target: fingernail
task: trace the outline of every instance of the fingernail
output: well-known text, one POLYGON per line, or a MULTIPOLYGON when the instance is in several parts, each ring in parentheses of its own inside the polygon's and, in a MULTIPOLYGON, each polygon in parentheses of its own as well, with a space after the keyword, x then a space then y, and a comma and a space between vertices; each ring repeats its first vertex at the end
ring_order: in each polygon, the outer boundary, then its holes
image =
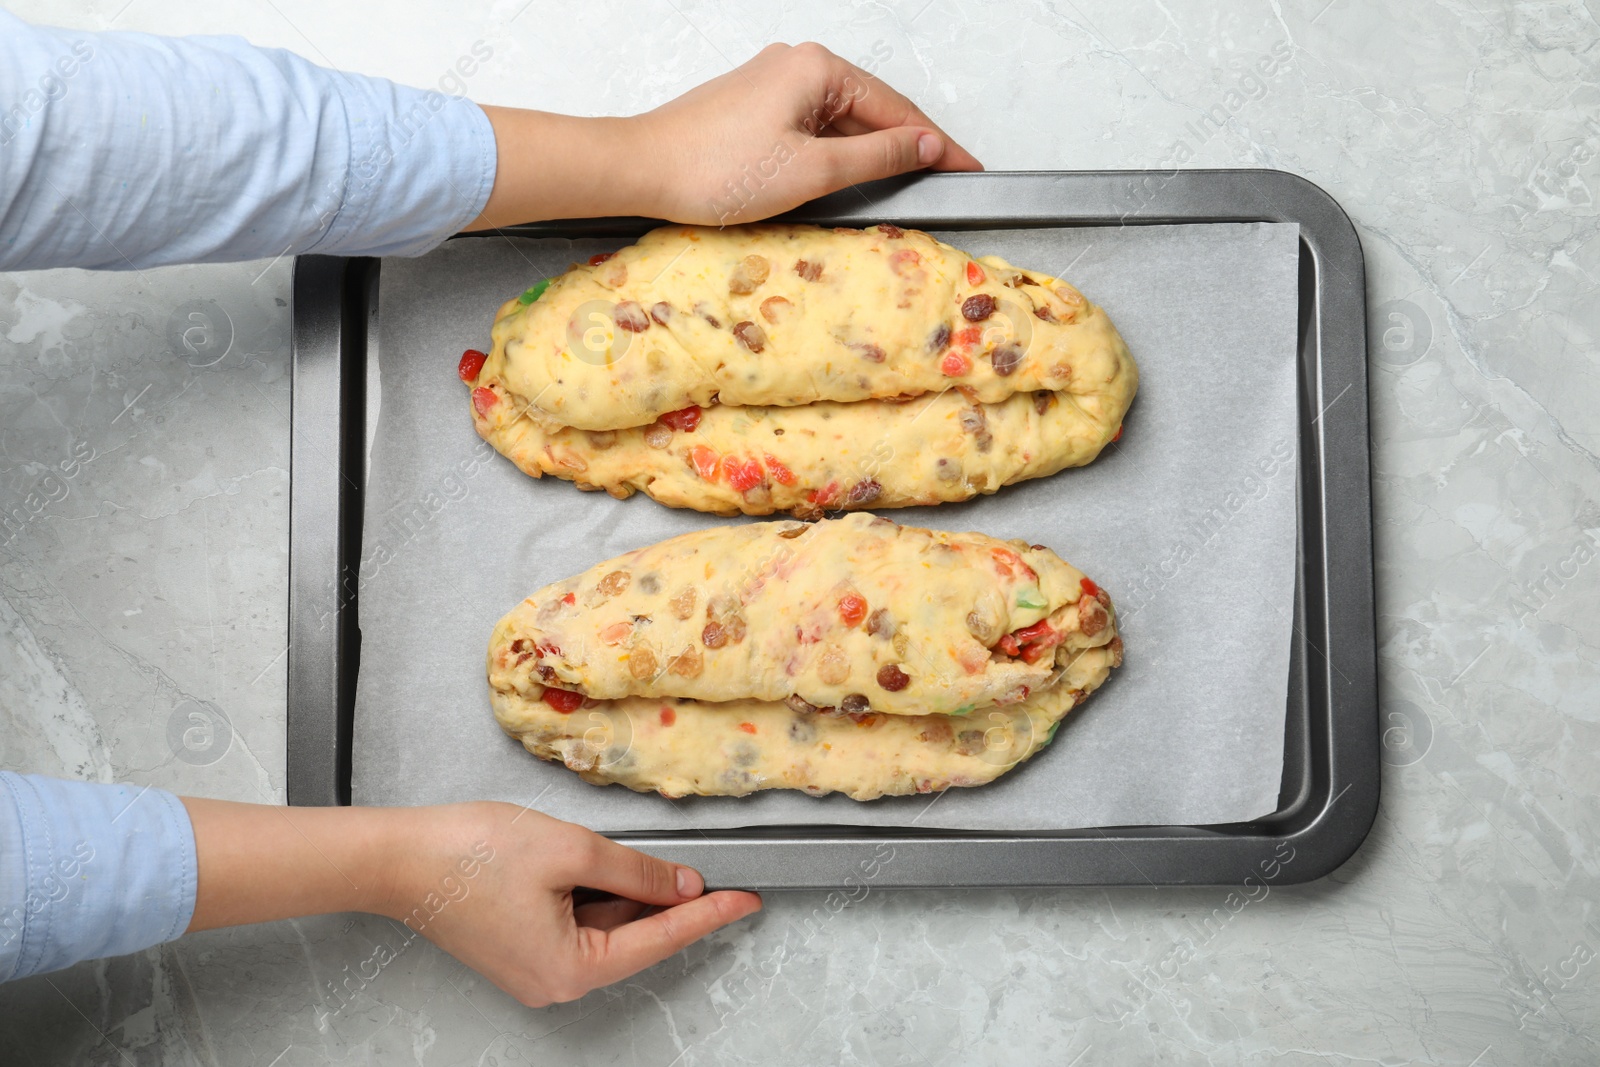
POLYGON ((703 889, 703 880, 696 870, 686 867, 679 867, 676 872, 676 884, 679 895, 683 897, 694 897, 700 895, 703 889))
POLYGON ((943 147, 940 140, 935 134, 925 133, 918 138, 918 152, 919 162, 925 166, 936 161, 942 153, 943 147))

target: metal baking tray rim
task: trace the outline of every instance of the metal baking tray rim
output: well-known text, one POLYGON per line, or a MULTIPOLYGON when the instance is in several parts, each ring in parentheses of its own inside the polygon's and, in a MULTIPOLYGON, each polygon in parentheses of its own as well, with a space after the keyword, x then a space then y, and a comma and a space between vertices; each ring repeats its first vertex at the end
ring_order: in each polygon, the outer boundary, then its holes
MULTIPOLYGON (((1319 879, 1354 855, 1375 820, 1380 789, 1368 431, 1364 260, 1354 226, 1330 195, 1303 177, 1272 170, 934 173, 873 183, 811 202, 784 220, 859 225, 884 219, 928 229, 1173 224, 1256 221, 1298 222, 1301 234, 1299 543, 1283 783, 1278 811, 1255 823, 1180 827, 1128 826, 1045 832, 960 831, 826 825, 611 834, 655 854, 700 867, 711 885, 771 889, 831 888, 869 883, 875 887, 1239 884, 1248 878, 1285 885, 1319 879), (1009 213, 977 208, 999 202, 1009 213)), ((291 804, 349 804, 353 707, 360 648, 356 576, 350 562, 360 560, 364 476, 366 360, 377 344, 379 260, 303 255, 294 263, 287 782, 291 804)), ((532 224, 498 231, 515 236, 632 236, 660 223, 656 219, 614 218, 532 224)))

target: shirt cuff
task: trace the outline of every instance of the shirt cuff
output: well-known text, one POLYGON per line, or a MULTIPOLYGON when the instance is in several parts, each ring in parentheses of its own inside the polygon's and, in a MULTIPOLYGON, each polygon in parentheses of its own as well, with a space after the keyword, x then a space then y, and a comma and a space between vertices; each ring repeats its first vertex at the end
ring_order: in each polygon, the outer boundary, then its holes
POLYGON ((0 771, 0 981, 61 969, 79 961, 135 952, 181 936, 192 920, 197 888, 197 862, 192 823, 177 796, 156 788, 69 781, 0 771))
POLYGON ((416 256, 427 252, 477 218, 486 205, 494 184, 498 159, 494 131, 485 112, 471 100, 434 90, 420 90, 377 79, 347 79, 341 95, 349 136, 349 160, 343 195, 325 235, 306 252, 321 254, 392 256, 416 256))

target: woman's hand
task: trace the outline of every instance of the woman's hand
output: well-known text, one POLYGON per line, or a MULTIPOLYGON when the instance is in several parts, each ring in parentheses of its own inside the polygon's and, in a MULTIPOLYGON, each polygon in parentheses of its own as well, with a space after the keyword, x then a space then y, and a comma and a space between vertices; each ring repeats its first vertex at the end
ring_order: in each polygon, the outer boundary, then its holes
POLYGON ((982 166, 903 95, 816 43, 770 45, 747 63, 644 115, 622 119, 588 119, 485 106, 496 135, 500 161, 493 193, 472 230, 545 219, 633 214, 695 224, 722 225, 759 220, 850 185, 921 169, 982 170, 982 166))
POLYGON ((363 911, 386 915, 427 937, 525 1004, 535 1006, 570 1000, 651 966, 714 930, 760 909, 762 900, 753 892, 723 891, 706 894, 699 873, 627 848, 587 830, 512 804, 479 803, 417 808, 289 808, 184 798, 195 832, 199 887, 190 931, 340 911, 363 911))
POLYGON ((704 883, 697 871, 634 851, 581 827, 509 804, 483 803, 425 810, 423 837, 430 847, 408 858, 385 913, 420 932, 529 1007, 573 1000, 598 987, 617 982, 670 956, 713 931, 761 909, 760 896, 735 890, 703 894, 704 883))
POLYGON ((643 170, 655 181, 650 194, 657 216, 680 222, 721 225, 765 218, 846 186, 923 169, 977 171, 983 166, 903 95, 815 42, 793 46, 773 44, 745 64, 640 117, 651 165, 643 170))

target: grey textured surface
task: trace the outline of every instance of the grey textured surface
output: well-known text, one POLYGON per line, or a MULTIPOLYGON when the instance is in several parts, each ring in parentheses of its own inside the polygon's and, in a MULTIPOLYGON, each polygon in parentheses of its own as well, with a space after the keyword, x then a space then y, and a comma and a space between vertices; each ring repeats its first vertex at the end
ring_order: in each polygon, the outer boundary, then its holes
MULTIPOLYGON (((1356 222, 1369 262, 1383 712, 1391 729, 1379 822, 1355 859, 1322 883, 1297 888, 889 894, 771 896, 765 913, 624 984, 565 1007, 528 1011, 421 942, 343 998, 330 992, 398 930, 379 919, 337 917, 215 933, 0 988, 0 1061, 45 1064, 865 1063, 876 1064, 1247 1062, 1500 1065, 1593 1062, 1600 1015, 1596 748, 1600 741, 1600 391, 1595 332, 1598 30, 1581 4, 1517 7, 1452 1, 1380 12, 1344 0, 1193 7, 1069 2, 868 4, 599 4, 514 16, 521 2, 397 3, 375 26, 359 5, 223 0, 196 10, 169 0, 28 0, 12 8, 23 17, 174 32, 238 32, 349 68, 429 85, 478 38, 495 50, 469 89, 479 99, 582 112, 633 112, 719 73, 769 40, 820 39, 911 93, 993 168, 1273 165, 1305 175, 1334 193, 1356 222)), ((0 763, 244 799, 281 798, 287 430, 287 265, 258 264, 108 277, 65 272, 0 277, 0 505, 52 498, 0 551, 0 763)))

